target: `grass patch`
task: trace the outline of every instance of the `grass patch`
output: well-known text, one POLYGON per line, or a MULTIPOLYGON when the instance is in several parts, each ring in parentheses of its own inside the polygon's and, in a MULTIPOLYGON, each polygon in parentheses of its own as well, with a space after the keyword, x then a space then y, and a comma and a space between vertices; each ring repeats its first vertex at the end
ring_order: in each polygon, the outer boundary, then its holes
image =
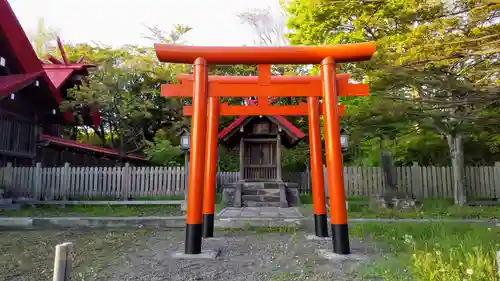
MULTIPOLYGON (((30 217, 75 216, 90 216, 94 217, 99 216, 125 217, 130 216, 180 216, 185 214, 180 209, 180 205, 67 205, 66 207, 54 205, 40 205, 37 207, 25 206, 18 210, 12 210, 4 211, 0 210, 0 217, 30 217)), ((162 200, 169 201, 175 201, 184 200, 184 195, 177 196, 138 197, 133 199, 137 201, 158 201, 162 200)), ((216 194, 216 214, 225 207, 221 205, 222 198, 222 194, 216 194)), ((93 198, 89 201, 107 200, 116 201, 109 198, 101 197, 103 198, 93 198)))
POLYGON ((93 217, 104 216, 118 217, 137 216, 176 216, 184 214, 180 209, 180 206, 172 205, 92 205, 78 205, 65 207, 50 205, 43 205, 39 207, 34 207, 26 206, 18 210, 0 211, 0 217, 41 217, 74 216, 89 216, 93 217))
POLYGON ((52 280, 54 256, 54 248, 57 244, 69 241, 75 244, 75 253, 73 267, 73 281, 91 280, 95 279, 95 274, 105 268, 109 262, 117 259, 120 255, 124 248, 135 245, 142 238, 149 234, 148 230, 142 229, 131 231, 77 231, 18 231, 0 232, 0 246, 2 250, 0 254, 0 281, 21 280, 52 280))
MULTIPOLYGON (((301 194, 300 197, 301 204, 313 204, 312 194, 301 194)), ((362 202, 367 201, 367 199, 363 197, 353 196, 351 197, 346 197, 347 201, 352 202, 362 202)))
MULTIPOLYGON (((405 211, 396 211, 391 209, 379 210, 374 210, 365 205, 355 204, 349 204, 348 216, 351 218, 444 218, 467 219, 483 219, 496 220, 500 219, 500 206, 462 206, 454 205, 452 200, 432 199, 425 199, 422 206, 417 209, 405 211)), ((305 216, 309 216, 313 214, 313 209, 312 204, 301 206, 301 211, 305 216)))
POLYGON ((172 196, 163 196, 137 197, 132 200, 139 201, 171 201, 184 200, 184 195, 174 195, 172 196))
POLYGON ((427 199, 423 201, 423 204, 421 208, 409 211, 402 212, 389 209, 383 210, 372 210, 367 206, 357 205, 353 204, 349 205, 349 217, 354 218, 447 218, 470 219, 500 219, 500 206, 462 206, 454 205, 452 201, 444 200, 427 199))
MULTIPOLYGON (((163 196, 149 196, 137 197, 131 198, 131 200, 138 201, 169 201, 184 200, 184 196, 182 193, 181 195, 163 196)), ((77 198, 77 200, 82 201, 117 201, 116 197, 104 196, 95 196, 91 197, 81 197, 77 198)))
POLYGON ((406 223, 391 224, 377 223, 361 223, 351 226, 351 234, 360 238, 368 238, 377 241, 383 241, 389 248, 390 256, 380 260, 367 268, 367 275, 380 277, 384 280, 445 281, 461 281, 465 280, 486 281, 500 281, 497 271, 496 258, 496 251, 500 249, 500 229, 474 225, 446 223, 422 223, 418 224, 406 223))

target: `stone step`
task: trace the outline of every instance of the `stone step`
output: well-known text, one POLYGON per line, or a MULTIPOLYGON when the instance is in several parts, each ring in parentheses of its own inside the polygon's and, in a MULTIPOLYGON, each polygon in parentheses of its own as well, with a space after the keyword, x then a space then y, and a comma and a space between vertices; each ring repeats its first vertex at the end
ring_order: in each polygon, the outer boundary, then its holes
POLYGON ((13 202, 12 198, 2 198, 4 199, 0 199, 0 205, 9 205, 13 203, 12 200, 13 202))
POLYGON ((17 210, 21 209, 22 206, 19 204, 10 204, 4 205, 0 204, 0 210, 6 211, 13 210, 17 210))
POLYGON ((257 202, 280 202, 280 196, 268 195, 262 196, 264 195, 242 195, 242 201, 244 202, 248 202, 252 201, 257 202))
POLYGON ((280 190, 278 189, 253 189, 245 188, 242 190, 242 194, 245 195, 275 195, 279 196, 280 192, 280 190))
POLYGON ((280 204, 280 202, 263 202, 249 201, 247 202, 243 202, 243 205, 249 207, 281 207, 280 204))
POLYGON ((243 184, 243 188, 254 189, 279 189, 280 185, 284 183, 268 182, 246 182, 243 184))

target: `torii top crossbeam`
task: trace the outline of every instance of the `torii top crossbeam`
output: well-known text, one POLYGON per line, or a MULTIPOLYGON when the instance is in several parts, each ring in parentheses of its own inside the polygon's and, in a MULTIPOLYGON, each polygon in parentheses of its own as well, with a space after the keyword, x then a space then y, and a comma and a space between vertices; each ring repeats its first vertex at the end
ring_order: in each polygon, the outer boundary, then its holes
POLYGON ((155 48, 158 59, 162 62, 181 63, 192 64, 199 57, 204 58, 208 64, 319 64, 325 57, 330 57, 338 63, 347 62, 352 62, 368 60, 373 56, 377 45, 373 42, 337 45, 313 46, 298 46, 276 47, 272 46, 258 47, 249 47, 243 46, 239 47, 213 46, 188 46, 164 44, 155 44, 155 48))

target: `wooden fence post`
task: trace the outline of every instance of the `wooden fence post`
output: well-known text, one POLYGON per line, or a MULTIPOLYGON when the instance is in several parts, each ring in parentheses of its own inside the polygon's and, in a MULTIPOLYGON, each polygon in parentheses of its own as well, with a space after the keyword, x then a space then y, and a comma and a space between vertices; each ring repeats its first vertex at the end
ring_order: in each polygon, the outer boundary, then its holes
POLYGON ((37 162, 35 166, 35 167, 32 184, 33 186, 32 188, 35 200, 43 200, 42 195, 42 163, 37 162))
POLYGON ((70 241, 62 244, 58 244, 55 249, 54 268, 53 277, 53 281, 70 281, 71 279, 72 264, 73 254, 73 245, 70 241))
POLYGON ((500 162, 495 162, 494 167, 494 182, 495 194, 495 198, 499 199, 500 197, 500 162))
POLYGON ((411 174, 412 188, 411 190, 417 194, 413 195, 417 197, 423 199, 425 195, 424 188, 422 183, 421 168, 418 163, 419 162, 413 162, 413 164, 411 168, 411 174))
POLYGON ((130 169, 130 165, 127 161, 122 169, 121 190, 122 199, 125 200, 126 200, 130 197, 131 191, 131 178, 130 169))
POLYGON ((70 163, 66 162, 64 165, 62 172, 61 181, 62 188, 59 190, 61 190, 63 194, 62 195, 63 200, 68 200, 68 196, 70 188, 70 163))
POLYGON ((11 162, 8 162, 5 168, 4 173, 4 183, 5 187, 10 188, 12 188, 13 182, 13 166, 11 162))

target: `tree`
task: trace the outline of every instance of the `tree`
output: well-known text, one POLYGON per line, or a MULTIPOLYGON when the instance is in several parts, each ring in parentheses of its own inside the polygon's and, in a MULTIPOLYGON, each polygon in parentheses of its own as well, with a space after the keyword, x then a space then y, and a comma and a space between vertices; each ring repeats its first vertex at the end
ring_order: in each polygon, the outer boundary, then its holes
POLYGON ((163 130, 159 130, 156 135, 153 142, 148 142, 147 148, 145 149, 145 153, 148 158, 152 163, 157 165, 174 166, 180 166, 184 160, 182 156, 183 152, 178 146, 174 146, 168 138, 168 137, 163 130))
POLYGON ((288 40, 285 35, 286 35, 286 24, 283 12, 277 17, 273 15, 270 7, 265 9, 252 9, 246 12, 240 13, 236 16, 241 19, 243 23, 250 25, 256 34, 259 39, 255 42, 260 45, 268 45, 281 46, 289 44, 288 40))
POLYGON ((455 202, 459 204, 465 203, 464 180, 464 159, 463 142, 467 127, 481 124, 480 112, 485 110, 489 106, 498 102, 497 97, 499 81, 498 69, 498 44, 500 37, 500 26, 498 22, 500 6, 487 1, 456 0, 452 1, 429 1, 423 0, 411 1, 401 0, 391 1, 373 0, 357 1, 325 1, 316 1, 312 6, 310 1, 295 1, 288 4, 287 8, 290 14, 289 28, 295 32, 289 37, 293 44, 326 44, 349 43, 373 40, 377 42, 377 55, 368 63, 342 65, 340 69, 350 71, 359 79, 365 75, 373 92, 379 92, 401 104, 405 104, 412 116, 419 117, 415 122, 419 128, 432 128, 447 139, 454 176, 455 202))
POLYGON ((58 30, 47 25, 43 18, 39 18, 38 20, 36 29, 28 32, 28 37, 36 53, 40 57, 45 57, 47 54, 56 52, 56 40, 59 32, 58 30))
MULTIPOLYGON (((155 136, 158 130, 164 129, 165 133, 162 135, 168 137, 172 143, 176 143, 177 132, 187 123, 181 114, 182 102, 175 99, 165 99, 160 96, 160 83, 174 82, 176 75, 185 70, 185 65, 159 63, 153 49, 133 46, 125 46, 119 49, 114 49, 104 46, 92 46, 85 44, 70 47, 69 56, 73 56, 77 53, 84 56, 88 62, 98 65, 97 70, 93 71, 84 84, 80 87, 71 91, 71 99, 62 106, 67 107, 89 104, 100 109, 102 124, 99 128, 95 128, 101 137, 103 144, 119 149, 121 154, 141 152, 149 144, 155 141, 155 136), (105 138, 106 133, 111 138, 105 138)), ((172 37, 180 38, 180 34, 172 37)))

